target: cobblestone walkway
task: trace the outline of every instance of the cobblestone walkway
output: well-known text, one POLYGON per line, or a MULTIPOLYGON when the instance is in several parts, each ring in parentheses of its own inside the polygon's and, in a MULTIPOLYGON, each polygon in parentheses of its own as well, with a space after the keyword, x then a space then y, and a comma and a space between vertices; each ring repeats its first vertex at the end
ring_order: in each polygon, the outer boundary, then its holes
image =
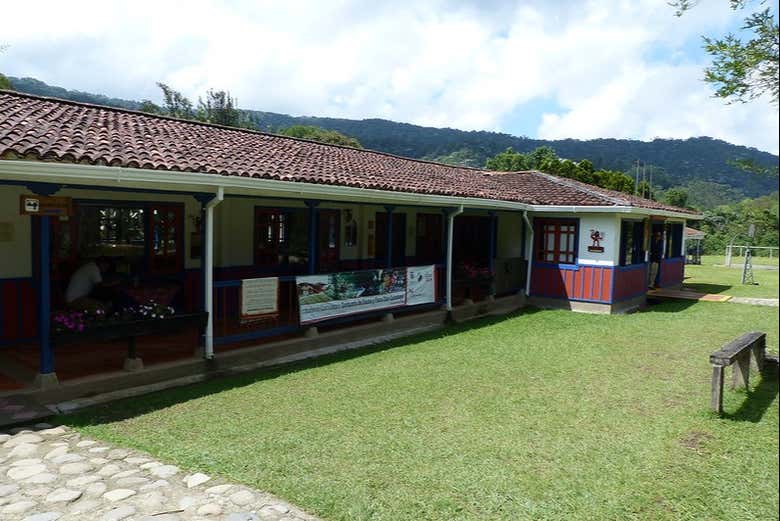
POLYGON ((187 474, 175 466, 160 462, 145 454, 116 447, 83 437, 79 433, 63 427, 38 424, 32 427, 0 434, 0 518, 4 521, 121 521, 261 521, 316 521, 316 518, 273 496, 244 486, 228 483, 200 473, 187 474))

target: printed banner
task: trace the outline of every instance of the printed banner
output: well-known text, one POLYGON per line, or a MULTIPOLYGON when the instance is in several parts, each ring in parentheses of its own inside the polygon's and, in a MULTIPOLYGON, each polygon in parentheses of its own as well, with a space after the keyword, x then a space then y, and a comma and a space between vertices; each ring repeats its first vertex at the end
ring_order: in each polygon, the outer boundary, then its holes
POLYGON ((402 306, 406 304, 406 267, 397 269, 380 269, 296 277, 299 306, 300 324, 307 324, 332 318, 376 310, 402 306))
POLYGON ((279 279, 274 277, 265 278, 245 279, 241 281, 241 312, 242 318, 248 318, 259 315, 278 314, 278 308, 279 279))
POLYGON ((435 302, 435 265, 414 267, 407 267, 407 288, 406 305, 413 305, 431 303, 435 302))

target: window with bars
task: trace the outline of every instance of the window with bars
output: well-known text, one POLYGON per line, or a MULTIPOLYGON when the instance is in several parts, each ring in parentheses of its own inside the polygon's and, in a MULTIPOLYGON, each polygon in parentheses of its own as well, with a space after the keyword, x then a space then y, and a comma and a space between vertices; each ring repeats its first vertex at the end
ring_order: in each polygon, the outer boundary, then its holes
POLYGON ((305 266, 308 261, 308 218, 307 210, 300 208, 273 208, 255 207, 254 237, 254 257, 255 265, 259 267, 275 267, 279 266, 296 267, 305 266))
POLYGON ((621 224, 620 264, 622 266, 644 263, 644 223, 640 221, 635 221, 623 220, 621 224))
POLYGON ((540 262, 570 264, 575 264, 577 259, 577 220, 555 220, 545 219, 536 221, 536 260, 540 262))
POLYGON ((664 229, 666 236, 666 258, 677 258, 683 256, 682 246, 683 238, 683 224, 679 223, 666 223, 664 229))

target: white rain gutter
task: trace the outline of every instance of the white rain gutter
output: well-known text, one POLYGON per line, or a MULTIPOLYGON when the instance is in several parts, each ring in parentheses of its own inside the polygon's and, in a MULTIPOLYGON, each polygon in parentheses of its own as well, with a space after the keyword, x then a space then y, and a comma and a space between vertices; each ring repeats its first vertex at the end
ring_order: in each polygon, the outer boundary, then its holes
POLYGON ((523 203, 482 198, 449 196, 349 187, 334 185, 202 173, 182 172, 121 167, 24 160, 0 160, 0 179, 38 181, 64 184, 161 188, 184 191, 212 191, 215 186, 222 186, 227 194, 239 194, 294 198, 317 198, 330 201, 361 202, 384 204, 391 202, 397 205, 418 206, 462 206, 474 209, 486 209, 515 211, 585 213, 615 213, 673 217, 691 220, 700 220, 704 216, 664 210, 656 210, 627 206, 564 206, 532 205, 523 203))
POLYGON ((463 212, 465 208, 461 204, 456 211, 448 213, 448 231, 446 269, 447 278, 446 281, 446 311, 452 311, 452 290, 453 268, 453 244, 454 218, 463 212))
POLYGON ((213 359, 214 355, 213 342, 213 281, 214 247, 214 220, 213 216, 214 208, 224 200, 224 189, 221 185, 217 190, 216 196, 205 204, 205 247, 202 262, 203 260, 205 273, 204 288, 204 309, 208 314, 207 322, 204 337, 204 357, 207 359, 213 359))
POLYGON ((526 278, 525 297, 530 297, 530 290, 532 271, 532 261, 534 238, 534 229, 528 217, 528 212, 524 210, 523 215, 524 221, 530 232, 528 244, 526 246, 527 271, 526 278))

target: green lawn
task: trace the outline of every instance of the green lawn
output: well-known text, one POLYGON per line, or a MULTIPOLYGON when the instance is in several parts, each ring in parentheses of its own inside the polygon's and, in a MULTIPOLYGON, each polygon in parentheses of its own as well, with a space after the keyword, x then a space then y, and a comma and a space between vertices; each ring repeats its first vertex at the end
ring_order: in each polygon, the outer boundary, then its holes
MULTIPOLYGON (((725 255, 702 255, 702 265, 710 266, 715 265, 725 265, 725 255)), ((756 265, 763 265, 778 266, 779 260, 776 251, 772 258, 767 257, 753 257, 753 263, 756 265)), ((742 265, 744 258, 736 255, 736 252, 732 259, 732 266, 742 265)))
POLYGON ((270 491, 311 512, 332 520, 505 519, 765 519, 778 518, 778 384, 776 376, 754 377, 750 393, 726 391, 724 418, 709 413, 709 353, 746 330, 768 331, 770 351, 778 351, 777 309, 734 304, 678 302, 661 304, 633 315, 609 316, 533 310, 502 319, 484 320, 370 350, 187 387, 103 406, 59 419, 94 437, 141 449, 184 467, 219 475, 270 491))
POLYGON ((684 286, 702 292, 744 297, 771 298, 778 298, 780 292, 779 285, 780 278, 777 270, 753 270, 756 285, 741 285, 742 270, 716 266, 711 263, 705 263, 703 258, 702 265, 686 265, 684 286))

